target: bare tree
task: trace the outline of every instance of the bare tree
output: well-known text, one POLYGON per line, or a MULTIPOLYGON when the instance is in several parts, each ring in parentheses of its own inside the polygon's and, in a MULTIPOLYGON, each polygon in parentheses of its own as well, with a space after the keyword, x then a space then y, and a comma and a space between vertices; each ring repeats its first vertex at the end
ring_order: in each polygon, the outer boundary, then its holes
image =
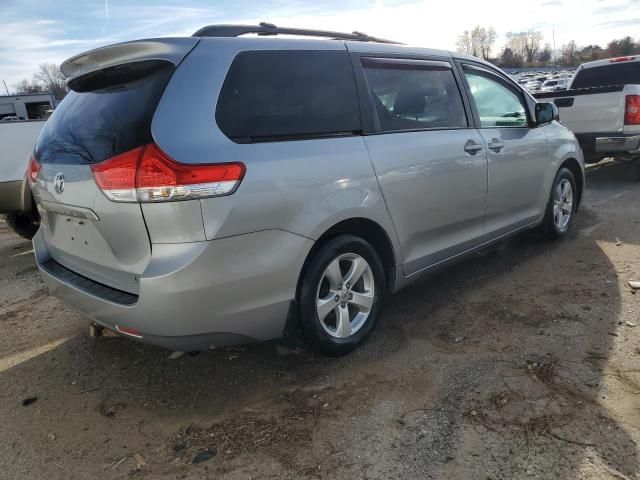
POLYGON ((544 47, 539 53, 538 58, 537 56, 537 61, 545 65, 551 62, 553 54, 552 53, 552 49, 550 44, 546 43, 544 47))
POLYGON ((540 49, 540 45, 543 37, 540 31, 529 30, 526 34, 526 41, 525 46, 526 58, 528 63, 532 63, 535 59, 540 49))
POLYGON ((472 43, 477 51, 476 56, 482 56, 483 59, 488 60, 491 55, 491 50, 496 39, 496 33, 494 27, 489 27, 488 29, 478 26, 472 30, 471 35, 472 43))
POLYGON ((578 62, 577 56, 577 52, 578 48, 576 42, 573 40, 568 43, 562 46, 561 54, 562 56, 562 61, 565 66, 575 66, 578 62))
POLYGON ((488 28, 477 26, 471 31, 466 30, 458 36, 456 45, 459 52, 464 53, 478 57, 482 57, 486 60, 490 59, 491 51, 496 39, 496 33, 493 27, 488 28))
POLYGON ((470 55, 475 55, 473 49, 473 45, 472 41, 471 34, 468 30, 466 30, 458 36, 456 43, 457 50, 458 52, 470 55))
POLYGON ((523 60, 521 55, 517 54, 512 50, 508 47, 505 46, 503 50, 498 59, 500 65, 504 67, 522 67, 523 60))
POLYGON ((629 35, 623 38, 618 40, 613 40, 609 43, 607 48, 609 56, 616 57, 620 56, 629 55, 640 52, 640 47, 635 44, 633 40, 629 35))
POLYGON ((51 92, 57 100, 61 100, 66 94, 68 90, 67 89, 65 79, 58 65, 51 63, 44 63, 39 65, 37 73, 34 74, 34 82, 37 82, 43 85, 45 90, 51 92))
POLYGON ((508 32, 506 46, 516 55, 520 56, 529 64, 533 63, 540 49, 540 45, 543 38, 541 32, 532 30, 525 32, 508 32))
POLYGON ((578 52, 579 62, 586 62, 593 61, 601 59, 606 58, 608 52, 598 45, 589 45, 583 48, 578 52))
POLYGON ((38 83, 33 81, 29 81, 28 79, 24 79, 13 85, 16 94, 20 95, 21 94, 25 94, 44 93, 45 89, 42 85, 38 83))
POLYGON ((509 32, 506 35, 507 41, 504 49, 508 49, 512 54, 514 56, 520 57, 524 61, 526 54, 526 33, 509 32))

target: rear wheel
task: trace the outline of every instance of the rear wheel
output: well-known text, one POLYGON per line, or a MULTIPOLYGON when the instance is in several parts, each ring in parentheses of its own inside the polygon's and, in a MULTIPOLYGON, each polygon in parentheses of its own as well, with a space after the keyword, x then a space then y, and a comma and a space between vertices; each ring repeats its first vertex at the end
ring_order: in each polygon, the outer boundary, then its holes
POLYGON ((577 193, 575 178, 572 172, 566 168, 561 168, 556 175, 550 196, 542 226, 542 230, 547 237, 553 239, 561 237, 567 233, 572 223, 576 209, 577 193))
POLYGON ((304 272, 300 289, 300 324, 305 338, 315 350, 330 356, 339 356, 349 353, 363 342, 373 330, 377 321, 381 300, 385 290, 385 280, 383 267, 378 255, 371 245, 359 237, 348 235, 341 235, 328 241, 315 253, 304 272))
POLYGON ((16 233, 24 238, 31 240, 37 231, 40 225, 40 219, 36 210, 29 213, 19 212, 21 213, 11 213, 6 215, 5 219, 9 227, 16 233))

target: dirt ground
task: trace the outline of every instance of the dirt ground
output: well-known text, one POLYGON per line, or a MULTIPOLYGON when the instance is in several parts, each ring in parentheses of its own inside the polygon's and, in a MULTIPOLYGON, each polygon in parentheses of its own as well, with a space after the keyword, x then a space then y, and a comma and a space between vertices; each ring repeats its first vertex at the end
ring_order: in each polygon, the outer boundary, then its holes
POLYGON ((329 359, 264 344, 168 359, 169 352, 121 338, 89 339, 85 320, 51 296, 40 282, 29 245, 0 226, 0 479, 260 479, 265 478, 380 479, 640 479, 640 292, 634 295, 627 283, 630 278, 640 279, 640 183, 634 181, 631 166, 608 163, 589 169, 587 194, 570 237, 553 244, 526 233, 388 298, 378 329, 366 345, 347 358, 329 359))

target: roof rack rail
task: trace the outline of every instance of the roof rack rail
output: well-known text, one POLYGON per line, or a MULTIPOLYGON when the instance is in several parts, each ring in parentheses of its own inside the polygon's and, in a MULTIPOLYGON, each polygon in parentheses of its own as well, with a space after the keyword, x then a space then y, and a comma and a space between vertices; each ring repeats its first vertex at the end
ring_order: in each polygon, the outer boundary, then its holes
POLYGON ((351 33, 347 33, 319 30, 279 27, 273 24, 262 21, 259 25, 236 25, 222 24, 205 26, 194 33, 192 37, 236 37, 248 34, 256 34, 262 36, 269 36, 281 34, 290 35, 321 37, 339 40, 348 40, 394 44, 401 44, 399 42, 373 37, 357 31, 351 33))

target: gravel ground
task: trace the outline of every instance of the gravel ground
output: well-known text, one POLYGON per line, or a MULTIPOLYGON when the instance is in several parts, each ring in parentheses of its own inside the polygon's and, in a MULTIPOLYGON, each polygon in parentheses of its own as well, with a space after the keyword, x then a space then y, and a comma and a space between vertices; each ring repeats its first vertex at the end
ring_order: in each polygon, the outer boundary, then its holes
POLYGON ((552 244, 525 233, 388 298, 379 327, 365 346, 346 358, 328 359, 267 344, 228 349, 170 360, 167 351, 116 337, 93 340, 87 336, 87 322, 48 293, 38 276, 28 244, 0 226, 0 479, 204 479, 318 478, 329 479, 620 479, 639 478, 640 401, 640 294, 633 294, 627 283, 630 278, 640 279, 640 183, 634 181, 631 165, 602 164, 588 170, 588 191, 570 237, 552 244))

